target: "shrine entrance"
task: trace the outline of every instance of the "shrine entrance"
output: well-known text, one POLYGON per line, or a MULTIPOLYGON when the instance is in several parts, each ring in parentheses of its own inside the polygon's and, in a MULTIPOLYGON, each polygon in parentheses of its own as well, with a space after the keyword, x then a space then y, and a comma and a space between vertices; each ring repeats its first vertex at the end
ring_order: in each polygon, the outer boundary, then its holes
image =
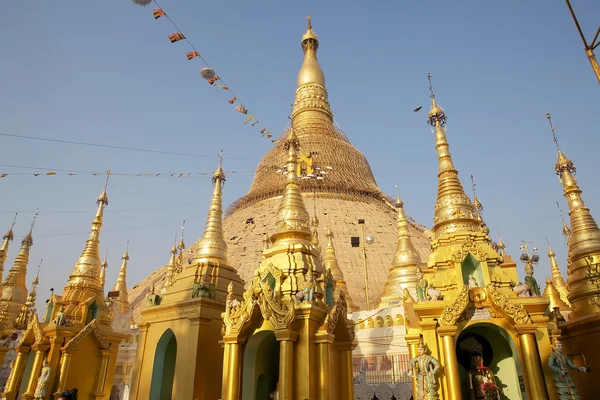
POLYGON ((171 400, 172 396, 177 350, 177 344, 175 336, 171 329, 167 329, 158 342, 156 349, 153 366, 150 393, 150 400, 171 400))
POLYGON ((456 347, 457 356, 459 363, 459 370, 461 381, 461 388, 462 398, 471 399, 471 386, 470 371, 475 371, 472 362, 473 355, 479 355, 483 357, 483 365, 489 368, 494 375, 497 386, 501 388, 503 392, 500 396, 500 400, 528 400, 525 389, 522 365, 518 351, 512 338, 504 329, 496 325, 488 323, 478 323, 467 328, 459 335, 456 347))
POLYGON ((273 331, 266 330, 255 333, 248 341, 245 347, 243 361, 242 384, 242 400, 268 399, 271 392, 275 391, 276 385, 279 379, 279 343, 276 339, 273 331))

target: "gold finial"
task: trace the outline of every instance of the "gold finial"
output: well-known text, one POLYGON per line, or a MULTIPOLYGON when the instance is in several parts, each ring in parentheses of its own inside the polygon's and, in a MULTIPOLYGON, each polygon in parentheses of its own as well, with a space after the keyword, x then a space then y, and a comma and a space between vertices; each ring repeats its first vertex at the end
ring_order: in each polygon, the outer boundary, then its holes
POLYGON ((563 211, 559 204, 557 200, 556 204, 559 211, 562 223, 562 233, 567 239, 568 242, 571 236, 571 231, 569 227, 564 220, 563 211))
POLYGON ((506 247, 502 239, 500 234, 500 230, 498 224, 496 224, 497 228, 498 242, 497 240, 498 254, 503 257, 506 256, 506 252, 505 249, 506 247))
POLYGON ((221 163, 213 175, 213 180, 214 188, 205 229, 203 236, 197 243, 196 256, 195 262, 211 261, 215 263, 227 263, 227 245, 223 237, 222 216, 222 190, 225 178, 221 168, 221 163))
POLYGON ((181 252, 184 248, 185 249, 184 235, 185 231, 185 220, 183 220, 181 230, 181 239, 178 246, 178 248, 181 252))
POLYGON ((309 12, 307 16, 308 17, 306 17, 308 21, 307 25, 307 29, 311 30, 312 28, 311 20, 311 16, 309 12))
POLYGON ((217 170, 213 173, 212 180, 213 184, 216 184, 218 178, 219 180, 220 178, 221 185, 225 185, 224 184, 226 180, 225 174, 222 169, 223 151, 222 149, 217 155, 219 159, 219 162, 217 170))
POLYGON ((478 212, 480 214, 483 209, 483 206, 477 197, 476 192, 476 185, 474 181, 474 177, 472 173, 470 176, 472 185, 473 197, 473 204, 475 208, 478 212))
POLYGON ((99 275, 99 279, 101 283, 101 286, 104 287, 106 279, 106 271, 108 267, 107 257, 108 253, 108 249, 107 247, 104 260, 101 264, 100 272, 99 275))
POLYGON ((418 264, 420 262, 420 258, 415 248, 410 239, 408 228, 408 221, 405 214, 404 205, 401 199, 400 195, 398 195, 396 204, 397 210, 397 218, 398 240, 396 249, 392 264, 393 267, 406 266, 410 266, 418 264))
POLYGON ((297 170, 299 145, 298 139, 292 126, 284 147, 288 151, 287 172, 287 178, 285 190, 277 213, 276 224, 276 231, 271 237, 271 242, 275 243, 281 239, 285 239, 289 237, 299 238, 310 241, 312 236, 309 225, 310 218, 305 206, 300 188, 298 184, 297 170))
POLYGON ((435 205, 433 233, 438 237, 442 234, 458 231, 474 232, 482 228, 481 224, 477 219, 476 211, 470 199, 465 193, 458 176, 458 172, 453 164, 444 127, 446 116, 443 110, 437 105, 431 83, 431 74, 428 74, 429 86, 432 98, 432 107, 428 115, 428 123, 435 128, 436 147, 438 158, 438 193, 435 205))
MULTIPOLYGON (((550 261, 551 273, 552 277, 551 281, 554 287, 558 292, 562 301, 570 306, 570 302, 568 299, 568 288, 566 283, 561 273, 560 268, 555 257, 555 253, 552 248, 547 237, 546 238, 548 249, 548 256, 550 261)), ((565 309, 562 305, 560 309, 565 309)))
POLYGON ((36 275, 33 281, 32 280, 32 285, 35 289, 39 283, 39 275, 40 271, 43 261, 43 259, 40 259, 40 262, 39 262, 36 275))
POLYGON ((177 247, 177 235, 176 233, 174 243, 172 247, 170 252, 171 254, 169 262, 167 266, 167 272, 165 281, 162 290, 163 293, 166 293, 168 287, 172 285, 174 281, 176 267, 178 250, 177 247))
POLYGON ((576 173, 576 168, 573 162, 566 157, 562 152, 559 146, 556 134, 555 133, 556 127, 552 124, 551 117, 550 113, 546 113, 546 118, 548 119, 551 129, 553 137, 557 150, 557 162, 555 166, 555 170, 562 184, 564 174, 567 173, 568 177, 572 177, 574 180, 574 176, 576 173))
POLYGON ((563 297, 558 289, 554 283, 550 278, 546 277, 546 286, 542 294, 542 296, 546 298, 550 301, 549 308, 551 310, 558 306, 562 310, 566 311, 570 309, 569 305, 563 299, 563 297))
POLYGON ((127 269, 127 265, 130 258, 128 250, 129 246, 129 238, 127 244, 126 251, 121 258, 122 258, 122 263, 117 280, 113 288, 113 291, 117 291, 120 293, 116 299, 116 303, 118 306, 120 312, 126 314, 129 310, 129 305, 127 287, 126 279, 127 269))
POLYGON ((15 225, 18 213, 16 213, 10 228, 3 237, 4 242, 0 248, 0 283, 2 280, 2 273, 4 270, 4 265, 8 254, 9 246, 10 242, 14 240, 14 236, 13 229, 15 225))

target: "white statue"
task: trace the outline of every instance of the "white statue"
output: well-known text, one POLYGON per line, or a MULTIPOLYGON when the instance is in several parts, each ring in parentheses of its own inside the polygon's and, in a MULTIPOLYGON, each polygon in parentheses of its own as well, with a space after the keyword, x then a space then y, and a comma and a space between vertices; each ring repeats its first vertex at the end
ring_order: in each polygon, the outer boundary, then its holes
POLYGON ((430 286, 427 292, 429 297, 430 297, 431 301, 437 301, 441 296, 441 291, 430 286))
POLYGON ((474 274, 469 274, 468 283, 468 285, 469 289, 478 287, 478 284, 476 280, 473 275, 474 274))
POLYGON ((48 361, 44 359, 42 368, 41 373, 38 379, 36 388, 34 394, 34 400, 44 400, 46 393, 46 386, 52 370, 49 366, 48 361))

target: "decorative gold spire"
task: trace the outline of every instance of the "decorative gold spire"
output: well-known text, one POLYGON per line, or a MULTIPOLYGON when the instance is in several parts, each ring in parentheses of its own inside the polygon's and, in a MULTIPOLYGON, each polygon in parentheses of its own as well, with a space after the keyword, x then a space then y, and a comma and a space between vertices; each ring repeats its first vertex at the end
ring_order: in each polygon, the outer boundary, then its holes
POLYGON ((37 286, 39 283, 39 273, 43 260, 41 260, 38 266, 37 274, 32 282, 31 290, 28 295, 25 303, 22 307, 18 317, 14 320, 14 327, 18 330, 25 330, 27 327, 30 320, 35 309, 36 298, 37 292, 37 286))
POLYGON ((73 268, 67 287, 72 285, 92 288, 96 291, 104 291, 100 281, 101 264, 99 250, 101 228, 103 224, 103 218, 104 208, 108 205, 107 186, 111 171, 107 171, 107 178, 103 191, 97 200, 97 211, 93 221, 90 234, 83 251, 77 262, 73 268))
POLYGON ((107 257, 108 251, 108 249, 107 249, 104 260, 101 265, 101 268, 99 278, 101 282, 101 285, 104 289, 106 278, 106 271, 108 267, 107 257))
POLYGON ((317 36, 312 29, 312 24, 309 14, 307 31, 303 36, 301 42, 304 55, 304 60, 298 75, 297 83, 298 87, 292 115, 292 121, 297 123, 296 119, 316 121, 314 120, 324 120, 333 121, 333 115, 328 100, 328 96, 325 86, 325 79, 324 74, 317 60, 317 52, 319 45, 319 41, 317 36))
POLYGON ((113 291, 118 291, 119 293, 118 297, 116 298, 116 302, 118 306, 121 313, 126 314, 130 308, 128 299, 127 282, 126 284, 127 265, 130 258, 128 250, 129 244, 128 240, 126 251, 122 257, 122 263, 117 280, 114 286, 113 291))
POLYGON ((181 230, 182 228, 181 234, 181 238, 179 243, 178 246, 179 251, 181 252, 186 248, 184 239, 185 229, 185 221, 184 219, 182 225, 181 230))
POLYGON ((397 196, 396 206, 398 214, 397 220, 398 236, 398 241, 395 253, 385 286, 377 307, 386 307, 401 304, 400 300, 402 297, 401 289, 408 288, 415 288, 417 280, 416 276, 417 266, 420 262, 420 258, 410 238, 408 228, 408 221, 405 214, 403 201, 401 200, 400 195, 397 196))
POLYGON ((177 240, 175 237, 175 241, 171 249, 171 253, 170 260, 167 266, 167 272, 165 282, 162 289, 163 294, 167 292, 168 287, 172 285, 174 280, 176 267, 178 250, 177 245, 177 240))
POLYGON ((569 209, 571 236, 569 242, 569 257, 570 261, 569 270, 569 300, 573 309, 573 314, 575 318, 600 311, 600 305, 598 299, 600 292, 597 286, 590 281, 589 266, 600 264, 600 230, 589 210, 585 205, 581 196, 581 192, 576 179, 576 169, 574 163, 563 154, 559 146, 555 133, 555 128, 552 124, 551 117, 547 112, 546 117, 550 124, 558 155, 555 169, 563 188, 565 197, 568 201, 569 209))
POLYGON ((330 227, 328 228, 327 235, 327 245, 325 254, 324 267, 327 271, 328 268, 331 271, 332 277, 335 282, 335 288, 334 297, 338 299, 340 291, 344 292, 347 304, 350 311, 358 311, 359 307, 354 303, 351 297, 342 271, 337 260, 333 240, 334 235, 330 227))
POLYGON ((13 230, 18 212, 15 216, 10 228, 3 237, 3 243, 0 249, 0 283, 2 280, 2 274, 4 270, 4 266, 7 256, 10 242, 14 240, 14 235, 13 230))
POLYGON ((566 283, 561 273, 560 268, 556 260, 555 253, 548 242, 548 256, 550 260, 551 271, 552 277, 552 282, 555 288, 560 295, 560 297, 566 304, 570 305, 568 298, 568 288, 566 283))
POLYGON ((394 258, 392 262, 392 266, 404 266, 415 265, 420 262, 420 257, 410 239, 408 228, 408 222, 404 210, 404 205, 399 195, 397 196, 396 206, 398 214, 397 220, 398 238, 398 242, 395 253, 394 258))
POLYGON ((197 242, 196 258, 196 262, 208 261, 224 263, 227 263, 227 245, 223 237, 222 216, 222 189, 226 180, 225 175, 222 169, 222 151, 219 155, 219 164, 217 170, 213 173, 212 180, 214 187, 212 198, 205 229, 204 234, 201 239, 197 242))
POLYGON ((11 324, 18 315, 21 309, 26 303, 28 292, 26 285, 26 277, 30 251, 33 244, 32 234, 38 213, 36 212, 31 223, 29 231, 23 239, 21 243, 21 248, 15 259, 12 267, 11 267, 3 284, 2 297, 2 301, 9 305, 8 314, 6 322, 11 324))
POLYGON ((453 164, 445 132, 446 115, 442 108, 437 105, 431 83, 431 75, 428 73, 429 85, 432 101, 432 106, 428 115, 428 123, 435 128, 436 146, 438 157, 438 191, 435 206, 433 231, 438 238, 440 234, 464 231, 474 232, 479 230, 480 224, 477 220, 474 207, 464 190, 458 177, 458 172, 453 164))
POLYGON ((314 209, 312 221, 312 243, 319 255, 320 260, 322 260, 322 254, 318 235, 318 231, 319 221, 317 216, 316 203, 316 197, 312 200, 314 200, 314 209))
POLYGON ((286 149, 289 155, 287 163, 287 180, 285 190, 277 213, 276 224, 276 231, 271 237, 271 242, 274 243, 287 238, 298 238, 310 241, 312 237, 309 227, 310 218, 303 201, 301 191, 298 185, 298 179, 296 174, 297 168, 297 159, 299 147, 299 142, 293 129, 292 130, 286 141, 286 149))
POLYGON ((553 310, 555 307, 559 307, 561 311, 569 311, 570 307, 567 303, 563 301, 562 297, 550 278, 546 277, 546 286, 542 295, 550 300, 549 310, 553 310))
POLYGON ((506 256, 506 252, 505 249, 506 247, 500 235, 498 235, 497 248, 498 246, 498 254, 503 257, 506 256))

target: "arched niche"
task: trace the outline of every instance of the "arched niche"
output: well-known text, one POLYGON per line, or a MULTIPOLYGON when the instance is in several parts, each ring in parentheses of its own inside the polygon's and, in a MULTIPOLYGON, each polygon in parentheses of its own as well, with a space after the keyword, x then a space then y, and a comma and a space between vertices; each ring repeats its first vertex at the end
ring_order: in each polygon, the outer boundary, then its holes
POLYGON ((480 262, 469 252, 463 261, 462 260, 461 266, 462 278, 464 284, 468 285, 469 276, 471 273, 477 282, 478 287, 484 287, 485 283, 483 273, 480 262))
POLYGON ((96 300, 94 300, 88 307, 86 312, 86 316, 85 323, 86 325, 90 323, 92 320, 97 319, 98 315, 98 306, 96 302, 96 300))
POLYGON ((268 399, 269 394, 274 391, 279 378, 279 343, 276 339, 273 331, 265 330, 256 333, 249 338, 245 346, 243 361, 242 380, 242 400, 251 400, 264 398, 268 399))
POLYGON ((459 334, 456 346, 457 357, 459 362, 459 371, 461 379, 461 390, 463 398, 470 399, 469 372, 471 368, 471 352, 460 347, 464 341, 475 339, 481 346, 481 350, 485 366, 490 368, 494 375, 498 386, 504 391, 500 400, 528 400, 525 391, 521 391, 524 373, 519 353, 512 336, 500 326, 488 323, 478 323, 469 326, 459 334))
POLYGON ((177 343, 175 335, 171 329, 167 329, 163 334, 157 344, 154 360, 150 392, 150 400, 171 400, 172 396, 177 350, 177 343))

